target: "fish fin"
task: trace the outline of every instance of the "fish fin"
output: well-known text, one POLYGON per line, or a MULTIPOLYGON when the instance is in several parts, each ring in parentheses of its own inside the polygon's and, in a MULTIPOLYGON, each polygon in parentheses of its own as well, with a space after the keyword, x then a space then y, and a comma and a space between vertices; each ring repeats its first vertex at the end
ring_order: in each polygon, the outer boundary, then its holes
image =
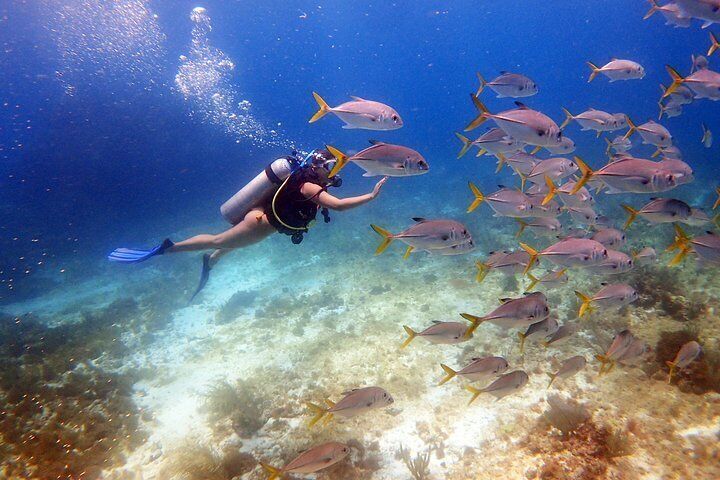
POLYGON ((465 331, 464 338, 471 338, 474 332, 479 326, 479 325, 485 321, 485 318, 466 313, 460 313, 460 316, 467 320, 473 324, 465 331))
POLYGON ((419 223, 426 222, 427 220, 426 218, 422 217, 413 217, 411 218, 414 222, 419 223))
POLYGON ((628 130, 624 136, 623 137, 624 141, 630 138, 637 130, 637 128, 628 115, 626 115, 626 121, 628 125, 628 130))
POLYGON ((530 256, 528 264, 523 272, 526 276, 533 266, 538 257, 539 253, 538 251, 528 245, 524 243, 520 242, 519 246, 520 245, 530 256))
POLYGON ((457 374, 458 373, 448 366, 444 364, 440 364, 441 368, 445 371, 445 375, 438 384, 438 386, 446 383, 457 375, 457 374))
POLYGON ((718 206, 720 206, 720 187, 716 187, 716 192, 718 196, 718 198, 714 203, 712 209, 713 210, 717 209, 718 206))
POLYGON ((623 227, 623 230, 627 230, 629 227, 635 220, 639 212, 637 210, 630 206, 625 204, 621 204, 622 208, 627 212, 628 212, 628 218, 623 227))
POLYGON ((463 157, 471 146, 472 146, 472 142, 466 137, 463 135, 459 133, 455 132, 455 135, 460 139, 463 144, 463 145, 460 151, 457 156, 458 159, 463 157))
POLYGON ((563 130, 569 123, 574 117, 567 109, 563 107, 562 109, 565 114, 565 119, 560 126, 560 130, 563 130))
POLYGON ((687 255, 687 254, 691 252, 691 249, 688 244, 678 245, 679 251, 675 257, 669 262, 668 266, 675 266, 681 263, 687 255))
POLYGON ((558 375, 551 373, 546 374, 550 377, 550 380, 546 388, 548 388, 548 390, 553 383, 557 376, 558 375))
POLYGON ((386 143, 378 140, 372 139, 370 139, 368 140, 371 145, 382 145, 386 143))
POLYGON ((402 258, 405 260, 409 257, 414 248, 413 246, 408 246, 402 258))
POLYGON ((552 180, 549 176, 545 175, 544 177, 548 188, 548 192, 541 203, 542 206, 544 206, 552 200, 556 194, 557 188, 552 180))
POLYGON ((490 271, 490 267, 486 264, 478 260, 475 264, 478 270, 478 271, 476 275, 476 280, 478 283, 482 283, 482 282, 490 271))
POLYGON ((282 474, 281 470, 271 466, 268 464, 261 462, 260 463, 261 467, 270 475, 267 480, 275 480, 281 478, 282 474))
POLYGON ((350 98, 356 101, 362 102, 366 102, 367 100, 357 96, 354 96, 350 95, 350 98))
POLYGON ((475 198, 469 206, 466 212, 470 213, 473 211, 484 201, 485 197, 475 184, 471 182, 468 182, 468 185, 473 194, 475 198))
POLYGON ((528 107, 523 103, 519 101, 515 100, 514 103, 517 107, 518 109, 525 110, 529 110, 529 107, 528 107))
POLYGON ((580 300, 582 302, 578 312, 578 317, 581 318, 587 313, 591 313, 594 309, 591 304, 592 298, 578 291, 575 291, 575 294, 580 300))
POLYGON ((534 288, 539 281, 540 280, 529 272, 525 275, 531 280, 531 282, 525 290, 529 292, 534 288))
POLYGON ((523 354, 524 352, 524 346, 526 338, 527 338, 526 335, 521 332, 518 332, 517 334, 520 341, 520 353, 523 354))
POLYGON ((478 397, 482 392, 482 390, 476 388, 471 386, 466 386, 465 389, 473 394, 472 395, 472 396, 469 402, 468 401, 468 406, 472 404, 478 397))
POLYGON ((717 39, 713 33, 714 32, 709 32, 710 39, 711 41, 711 45, 709 48, 707 55, 710 56, 719 48, 720 48, 720 44, 717 39))
POLYGON ((600 72, 602 70, 591 62, 588 61, 587 64, 591 69, 591 73, 589 78, 587 83, 591 82, 600 72))
POLYGON ((523 192, 524 194, 525 184, 526 186, 527 177, 521 173, 519 170, 515 172, 517 173, 517 174, 520 178, 521 183, 520 188, 520 192, 523 192))
POLYGON ((358 129, 358 127, 348 124, 346 124, 341 127, 341 128, 346 129, 358 129))
POLYGON ((309 402, 305 403, 309 409, 314 416, 309 423, 310 428, 316 424, 328 414, 328 410, 322 406, 309 402))
POLYGON ((666 361, 666 364, 669 368, 669 374, 667 382, 669 384, 671 383, 672 379, 674 373, 676 368, 676 364, 674 362, 670 361, 666 361))
POLYGON ((518 232, 516 233, 515 237, 518 238, 521 236, 528 224, 523 220, 519 218, 514 219, 518 222, 519 226, 518 232))
POLYGON ((656 0, 649 0, 651 4, 651 7, 648 11, 643 18, 643 20, 646 20, 650 18, 653 14, 659 10, 659 7, 655 1, 656 0))
POLYGON ((311 117, 308 123, 313 123, 315 122, 327 114, 331 109, 329 106, 319 94, 315 92, 312 92, 314 98, 317 103, 319 108, 317 112, 311 117))
POLYGON ((476 108, 480 112, 464 129, 464 131, 468 131, 472 130, 476 128, 487 120, 487 116, 489 112, 482 102, 479 99, 475 94, 471 94, 471 99, 476 108))
POLYGON ((388 231, 376 225, 371 224, 372 229, 377 233, 383 237, 383 239, 380 244, 375 251, 375 255, 379 255, 385 251, 388 246, 389 246, 393 239, 392 234, 388 231))
POLYGON ((411 327, 404 325, 403 326, 403 327, 408 336, 408 337, 401 346, 400 349, 403 349, 407 347, 414 339, 417 335, 417 334, 411 327))
POLYGON ((347 155, 338 149, 330 145, 326 145, 327 150, 336 158, 336 163, 332 169, 328 176, 331 177, 335 176, 347 163, 349 158, 347 155))
POLYGON ((573 188, 570 193, 572 195, 576 194, 590 179, 594 172, 579 156, 574 156, 575 161, 582 174, 580 179, 576 182, 573 188))
POLYGON ((486 85, 486 82, 480 73, 481 72, 476 72, 477 77, 479 81, 479 86, 477 91, 475 94, 476 97, 480 97, 479 96, 483 91, 486 85))
POLYGON ((479 157, 487 153, 487 150, 483 148, 479 148, 478 153, 477 152, 476 157, 479 157))
POLYGON ((701 124, 703 131, 703 135, 701 141, 701 143, 705 144, 710 138, 712 134, 711 135, 711 131, 708 128, 704 123, 701 123, 701 124))
POLYGON ((685 80, 678 71, 669 65, 666 65, 666 69, 672 78, 672 82, 670 86, 668 86, 663 94, 662 98, 666 98, 676 90, 685 80))
POLYGON ((498 164, 495 173, 499 173, 506 162, 507 160, 503 153, 499 153, 495 156, 498 158, 498 164))
POLYGON ((542 147, 541 146, 537 146, 530 151, 530 155, 534 155, 541 150, 542 147))
POLYGON ((607 357, 608 356, 602 355, 596 355, 595 357, 601 364, 600 369, 598 375, 602 375, 605 373, 609 373, 612 368, 613 368, 614 363, 615 362, 607 357), (608 363, 611 366, 607 367, 608 363))

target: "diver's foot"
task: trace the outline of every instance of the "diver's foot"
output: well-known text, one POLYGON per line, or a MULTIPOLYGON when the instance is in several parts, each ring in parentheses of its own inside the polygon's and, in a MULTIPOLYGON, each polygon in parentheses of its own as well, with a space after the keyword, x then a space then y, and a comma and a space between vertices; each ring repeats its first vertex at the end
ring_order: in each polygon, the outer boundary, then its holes
POLYGON ((196 290, 193 294, 189 302, 192 303, 197 294, 204 288, 207 283, 209 279, 209 275, 212 268, 211 263, 211 254, 203 254, 203 261, 201 275, 199 284, 196 290))

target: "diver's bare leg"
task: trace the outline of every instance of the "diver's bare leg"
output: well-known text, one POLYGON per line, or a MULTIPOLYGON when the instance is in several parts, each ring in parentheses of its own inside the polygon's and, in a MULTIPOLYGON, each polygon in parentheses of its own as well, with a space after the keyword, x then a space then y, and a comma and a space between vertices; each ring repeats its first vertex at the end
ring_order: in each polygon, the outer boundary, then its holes
POLYGON ((232 249, 216 249, 210 254, 209 261, 209 267, 212 268, 216 265, 220 258, 234 250, 232 249))
POLYGON ((222 249, 220 250, 240 248, 254 244, 263 240, 276 231, 274 227, 268 222, 267 217, 262 210, 251 210, 242 221, 228 230, 219 234, 201 234, 176 243, 165 252, 170 253, 214 249, 212 250, 222 249))

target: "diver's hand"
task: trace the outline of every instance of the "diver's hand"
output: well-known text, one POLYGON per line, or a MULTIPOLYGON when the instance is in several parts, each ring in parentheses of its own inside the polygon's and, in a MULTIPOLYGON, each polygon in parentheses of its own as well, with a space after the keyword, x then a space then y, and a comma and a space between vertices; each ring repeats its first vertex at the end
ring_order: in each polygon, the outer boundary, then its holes
POLYGON ((376 184, 371 195, 373 199, 377 198, 378 194, 379 196, 380 191, 383 186, 387 181, 389 177, 385 176, 376 184))

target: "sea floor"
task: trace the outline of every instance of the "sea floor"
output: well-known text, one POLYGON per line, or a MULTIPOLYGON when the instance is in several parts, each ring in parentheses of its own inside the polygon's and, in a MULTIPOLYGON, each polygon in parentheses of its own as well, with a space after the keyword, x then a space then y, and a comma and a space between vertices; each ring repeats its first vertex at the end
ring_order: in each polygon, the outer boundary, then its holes
MULTIPOLYGON (((546 347, 531 340, 521 356, 515 332, 483 324, 470 341, 456 345, 431 345, 418 337, 404 350, 398 349, 404 338, 403 324, 420 330, 435 320, 460 320, 460 311, 482 315, 496 306, 499 298, 522 295, 522 281, 492 272, 482 284, 475 283, 473 261, 497 246, 516 243, 510 231, 497 234, 469 257, 432 257, 420 252, 403 261, 401 245, 392 245, 383 256, 372 256, 376 240, 370 230, 340 223, 321 248, 310 239, 298 248, 281 236, 227 257, 214 270, 208 285, 191 306, 187 302, 199 273, 200 255, 163 257, 139 266, 108 265, 104 273, 80 284, 66 285, 34 300, 6 306, 3 311, 19 318, 28 313, 53 326, 78 323, 94 312, 114 312, 102 330, 87 329, 91 341, 123 348, 83 349, 85 357, 72 360, 73 369, 94 368, 119 375, 129 385, 123 394, 131 406, 124 415, 137 420, 120 432, 133 441, 116 440, 116 452, 102 455, 94 469, 69 478, 145 479, 266 479, 259 460, 280 467, 306 448, 333 439, 353 446, 350 458, 309 478, 326 479, 567 479, 720 479, 720 396, 717 384, 696 382, 692 375, 712 376, 712 372, 689 369, 668 385, 667 370, 655 356, 670 332, 699 339, 709 357, 720 350, 718 319, 720 283, 715 271, 698 269, 692 262, 670 272, 662 263, 640 268, 620 278, 639 288, 641 301, 620 311, 599 312, 580 322, 580 332, 561 345, 546 347), (504 355, 513 369, 524 368, 531 382, 519 392, 498 401, 486 394, 468 407, 469 394, 457 378, 440 387, 440 362, 459 368, 475 356, 504 355), (396 399, 392 406, 352 419, 336 419, 310 428, 306 402, 320 403, 354 387, 382 385, 396 399), (594 356, 606 348, 615 332, 627 327, 650 344, 654 351, 639 367, 620 367, 600 377, 594 356), (557 381, 548 389, 548 376, 563 360, 577 354, 585 355, 589 366, 573 378, 557 381), (411 458, 429 452, 428 470, 413 477, 400 453, 401 445, 411 458)), ((573 289, 591 293, 603 279, 572 271, 569 285, 545 292, 561 322, 575 321, 577 305, 573 289)), ((7 462, 3 465, 8 478, 23 478, 7 462)), ((106 436, 120 435, 108 425, 106 436)), ((35 478, 44 478, 41 462, 35 478)))

